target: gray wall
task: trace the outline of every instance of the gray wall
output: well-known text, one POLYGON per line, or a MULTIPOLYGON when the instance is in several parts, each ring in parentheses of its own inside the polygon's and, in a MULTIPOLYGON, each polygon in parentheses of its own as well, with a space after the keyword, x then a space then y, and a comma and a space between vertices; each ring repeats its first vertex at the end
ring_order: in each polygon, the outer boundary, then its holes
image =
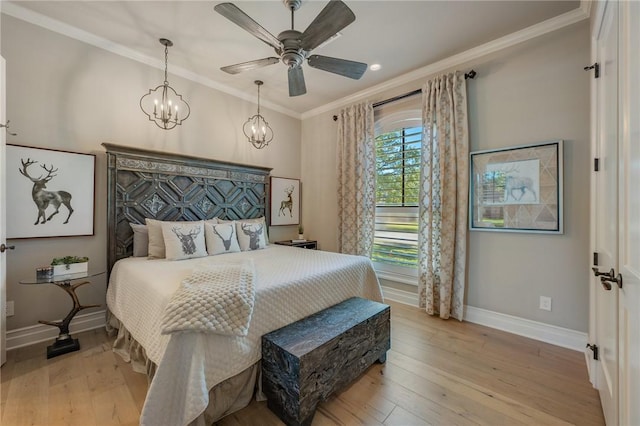
MULTIPOLYGON (((588 328, 589 242, 589 74, 581 70, 589 61, 589 29, 587 20, 458 67, 462 70, 475 69, 480 75, 468 83, 471 150, 492 149, 559 139, 564 139, 564 235, 541 235, 518 233, 469 232, 469 275, 466 304, 477 307, 585 332, 588 328), (539 295, 552 296, 553 310, 549 312, 538 310, 539 295)), ((333 250, 337 249, 336 150, 336 125, 331 118, 335 111, 304 119, 302 125, 302 177, 306 187, 303 196, 305 232, 318 240, 322 249, 333 250)), ((420 88, 428 77, 369 97, 369 101, 377 101, 420 88)), ((396 286, 405 290, 408 286, 396 286)))
MULTIPOLYGON (((7 254, 7 300, 15 301, 15 316, 7 318, 7 330, 34 325, 40 319, 51 320, 63 317, 72 306, 69 297, 53 285, 35 286, 19 285, 18 280, 35 276, 35 267, 48 264, 53 257, 68 255, 85 255, 90 257, 90 267, 104 270, 106 266, 106 168, 103 142, 174 152, 273 168, 273 175, 300 178, 300 120, 264 108, 262 112, 274 130, 276 137, 266 150, 256 150, 247 143, 242 133, 242 123, 256 111, 256 105, 169 74, 170 84, 190 102, 192 114, 184 124, 170 131, 164 131, 148 120, 139 108, 139 99, 146 91, 162 82, 164 72, 2 14, 2 55, 6 58, 7 80, 7 116, 17 137, 7 137, 6 143, 97 154, 96 181, 95 236, 17 240, 8 241, 17 248, 7 254)), ((86 304, 102 304, 104 309, 106 284, 104 275, 78 290, 81 301, 86 304)), ((295 237, 298 227, 271 227, 270 236, 273 240, 295 237)), ((35 206, 24 214, 36 216, 35 206)), ((180 40, 174 40, 178 49, 180 40)), ((159 44, 158 55, 163 54, 159 44)))
MULTIPOLYGON (((102 141, 271 167, 274 175, 303 178, 303 221, 307 238, 318 239, 322 250, 337 249, 336 157, 336 125, 329 112, 300 121, 265 108, 264 114, 276 132, 276 138, 267 150, 254 150, 243 139, 241 128, 243 121, 255 112, 255 105, 192 82, 170 75, 170 83, 189 100, 193 113, 183 126, 166 133, 147 121, 137 105, 142 93, 161 82, 163 72, 6 16, 2 14, 2 53, 7 61, 7 114, 19 136, 7 138, 9 143, 97 154, 96 236, 9 241, 18 248, 7 256, 7 300, 14 300, 16 315, 7 319, 7 330, 34 325, 38 319, 61 318, 71 306, 67 295, 52 286, 19 286, 18 280, 33 275, 34 267, 49 263, 52 257, 69 254, 89 255, 92 267, 103 268, 106 264, 106 166, 102 141)), ((469 281, 466 304, 581 331, 587 331, 588 305, 588 262, 589 98, 589 75, 581 70, 589 61, 589 27, 586 21, 464 65, 458 69, 476 68, 480 76, 468 83, 471 150, 489 149, 556 139, 565 139, 565 235, 502 234, 474 231, 469 236, 469 281), (553 312, 537 310, 539 294, 553 297, 553 312)), ((79 290, 82 303, 103 303, 106 284, 103 278, 79 290)), ((374 102, 421 87, 426 78, 371 96, 374 102)), ((290 238, 296 234, 296 227, 276 227, 270 229, 272 239, 290 238)))

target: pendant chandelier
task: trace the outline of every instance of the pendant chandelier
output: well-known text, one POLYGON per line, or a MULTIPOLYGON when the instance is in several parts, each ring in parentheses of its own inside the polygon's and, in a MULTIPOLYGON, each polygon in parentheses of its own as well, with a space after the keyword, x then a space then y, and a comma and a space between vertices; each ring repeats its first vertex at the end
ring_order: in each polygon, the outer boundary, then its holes
POLYGON ((167 72, 168 54, 168 48, 174 44, 169 40, 161 37, 158 42, 165 46, 165 62, 164 83, 151 90, 140 99, 140 106, 143 112, 148 116, 149 120, 154 122, 157 126, 165 130, 171 129, 180 124, 190 116, 190 108, 187 102, 169 85, 167 72))
POLYGON ((249 118, 243 125, 243 131, 249 142, 257 149, 261 149, 267 146, 273 138, 273 132, 269 125, 260 113, 260 87, 264 83, 257 79, 254 83, 258 86, 258 105, 257 114, 249 118))

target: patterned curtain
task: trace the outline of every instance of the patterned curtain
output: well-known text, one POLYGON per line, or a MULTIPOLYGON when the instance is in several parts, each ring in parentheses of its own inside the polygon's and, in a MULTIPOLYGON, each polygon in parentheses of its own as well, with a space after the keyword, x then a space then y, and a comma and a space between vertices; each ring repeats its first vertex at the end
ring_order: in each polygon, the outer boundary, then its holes
POLYGON ((464 294, 466 282, 466 260, 469 168, 468 163, 469 150, 466 87, 464 73, 456 72, 434 78, 423 87, 423 131, 418 250, 419 256, 419 304, 430 314, 446 319, 452 316, 459 320, 463 319, 464 294))
POLYGON ((376 173, 373 106, 368 102, 350 106, 341 110, 338 116, 338 231, 339 238, 338 250, 343 253, 370 256, 372 251, 375 227, 375 205, 376 201, 375 190, 376 173))

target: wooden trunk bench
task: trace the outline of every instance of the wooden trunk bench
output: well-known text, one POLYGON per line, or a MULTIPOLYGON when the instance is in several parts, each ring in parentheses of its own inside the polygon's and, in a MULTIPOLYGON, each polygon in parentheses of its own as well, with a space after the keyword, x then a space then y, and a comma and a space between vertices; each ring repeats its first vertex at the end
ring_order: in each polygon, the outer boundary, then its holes
POLYGON ((268 407, 288 425, 310 425, 318 403, 328 398, 330 394, 343 388, 361 374, 375 361, 386 362, 386 352, 390 347, 390 306, 366 299, 354 297, 289 325, 262 336, 262 387, 267 399, 268 407))

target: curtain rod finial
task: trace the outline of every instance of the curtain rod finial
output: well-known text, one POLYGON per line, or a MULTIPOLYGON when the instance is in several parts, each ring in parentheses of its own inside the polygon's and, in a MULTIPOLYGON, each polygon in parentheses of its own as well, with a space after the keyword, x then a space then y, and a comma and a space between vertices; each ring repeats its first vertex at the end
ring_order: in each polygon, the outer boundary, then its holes
POLYGON ((333 121, 337 121, 338 120, 338 116, 337 115, 333 115, 333 121))
POLYGON ((467 73, 464 74, 465 79, 474 79, 477 74, 477 72, 476 71, 472 69, 467 73))

